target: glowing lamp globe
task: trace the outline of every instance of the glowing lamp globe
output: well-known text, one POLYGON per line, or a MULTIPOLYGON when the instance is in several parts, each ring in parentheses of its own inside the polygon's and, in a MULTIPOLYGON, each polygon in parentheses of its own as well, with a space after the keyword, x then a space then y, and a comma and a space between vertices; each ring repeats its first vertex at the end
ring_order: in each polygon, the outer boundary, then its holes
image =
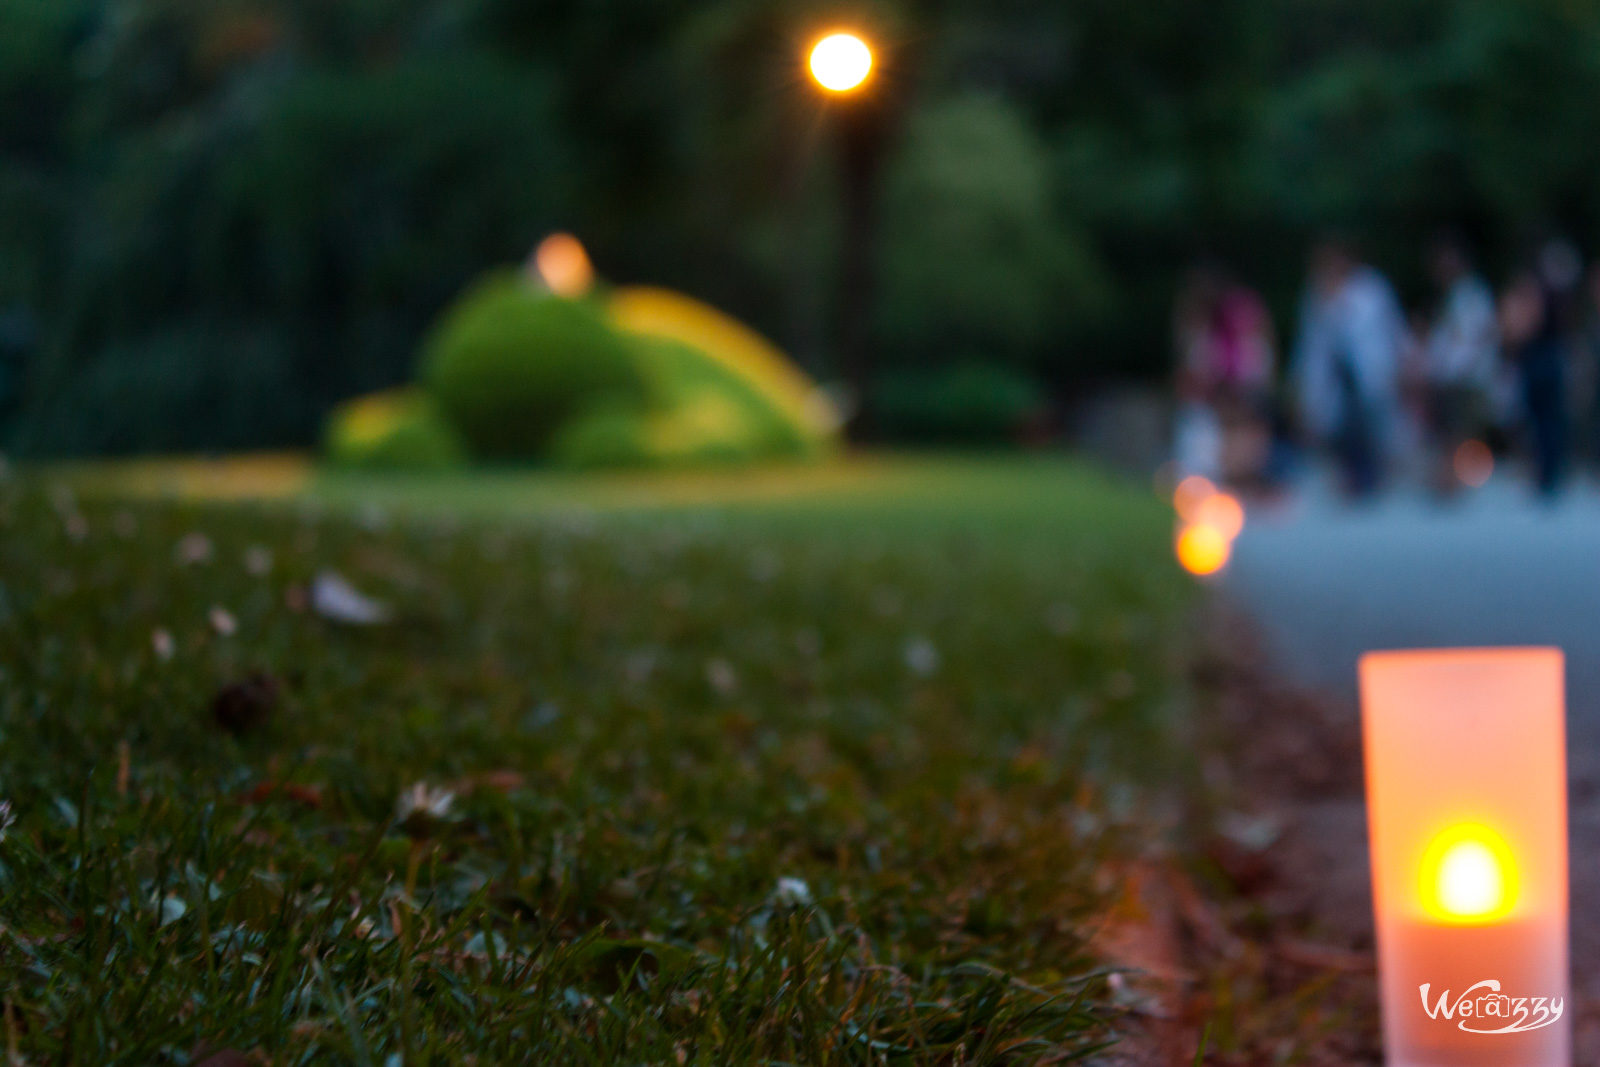
POLYGON ((571 298, 576 298, 587 294, 594 284, 594 269, 583 245, 576 237, 566 233, 554 233, 545 238, 534 251, 533 266, 539 279, 555 295, 571 298))
POLYGON ((809 67, 813 77, 819 85, 830 92, 843 93, 853 91, 865 83, 873 67, 873 54, 868 45, 859 37, 850 33, 841 32, 828 35, 815 44, 810 54, 809 67))
POLYGON ((1360 672, 1373 901, 1379 956, 1379 980, 1387 1063, 1395 1067, 1570 1067, 1568 900, 1563 658, 1557 649, 1512 648, 1380 652, 1362 657, 1360 672))

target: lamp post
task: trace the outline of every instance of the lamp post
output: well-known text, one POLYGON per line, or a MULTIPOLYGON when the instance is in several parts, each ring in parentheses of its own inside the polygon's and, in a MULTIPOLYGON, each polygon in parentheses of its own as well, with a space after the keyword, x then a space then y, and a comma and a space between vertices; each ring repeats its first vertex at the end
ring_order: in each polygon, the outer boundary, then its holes
MULTIPOLYGON (((875 256, 879 224, 878 191, 896 114, 895 104, 888 92, 871 90, 876 80, 878 62, 872 46, 858 33, 840 31, 827 34, 815 42, 807 55, 806 65, 813 83, 821 89, 831 110, 839 160, 841 208, 836 348, 839 371, 862 404, 870 381, 870 318, 876 287, 875 256)), ((857 415, 858 432, 865 417, 857 415)))

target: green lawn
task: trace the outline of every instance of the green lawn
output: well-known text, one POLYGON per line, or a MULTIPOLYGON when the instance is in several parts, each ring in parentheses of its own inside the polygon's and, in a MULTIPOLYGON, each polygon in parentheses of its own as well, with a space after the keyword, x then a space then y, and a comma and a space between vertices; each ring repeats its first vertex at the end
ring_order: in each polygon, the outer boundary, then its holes
POLYGON ((811 469, 581 480, 514 472, 411 482, 302 475, 265 479, 257 501, 217 502, 202 479, 153 464, 25 472, 0 483, 0 793, 16 817, 0 848, 0 1035, 25 1063, 186 1063, 231 1048, 273 1063, 1026 1063, 1068 1060, 1114 1037, 1118 1015, 1089 938, 1117 886, 1109 871, 1142 840, 1143 802, 1182 760, 1169 729, 1182 708, 1186 585, 1170 562, 1170 516, 1154 497, 1062 460, 873 459, 811 469), (343 626, 307 605, 314 576, 331 569, 396 610, 388 625, 343 626), (418 782, 454 795, 438 813, 399 818, 399 799, 418 782), (224 718, 261 722, 230 732, 212 714, 219 689, 256 677, 225 699, 224 718))

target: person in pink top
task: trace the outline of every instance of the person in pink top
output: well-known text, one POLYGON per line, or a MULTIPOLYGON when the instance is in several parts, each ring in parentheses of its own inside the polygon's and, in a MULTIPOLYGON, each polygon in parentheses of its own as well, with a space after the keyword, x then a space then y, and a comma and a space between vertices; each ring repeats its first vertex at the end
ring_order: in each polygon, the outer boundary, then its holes
POLYGON ((1270 446, 1269 418, 1276 365, 1276 346, 1272 320, 1262 299, 1251 289, 1233 280, 1225 269, 1210 264, 1193 269, 1177 297, 1174 326, 1178 360, 1179 429, 1178 464, 1188 473, 1200 473, 1243 485, 1260 480, 1270 446), (1209 441, 1209 449, 1195 443, 1209 441))

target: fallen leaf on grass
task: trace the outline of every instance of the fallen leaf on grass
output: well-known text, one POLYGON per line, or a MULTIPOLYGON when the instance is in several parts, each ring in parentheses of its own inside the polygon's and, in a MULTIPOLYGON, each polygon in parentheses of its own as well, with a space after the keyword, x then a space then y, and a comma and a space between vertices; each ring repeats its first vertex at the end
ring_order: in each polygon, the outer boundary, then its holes
POLYGON ((917 636, 908 640, 902 652, 906 666, 916 676, 922 678, 930 677, 939 669, 941 658, 936 646, 925 637, 917 636))
POLYGON ((312 585, 310 599, 312 609, 325 618, 343 624, 361 626, 385 624, 391 620, 392 614, 389 606, 360 592, 338 573, 330 570, 325 570, 317 574, 312 585))
POLYGON ((257 672, 243 680, 224 687, 214 697, 211 706, 211 715, 218 725, 237 736, 262 726, 276 709, 281 695, 281 685, 275 677, 264 672, 257 672))
POLYGON ((243 802, 253 804, 260 804, 280 796, 311 808, 320 808, 323 803, 323 794, 318 786, 272 781, 263 781, 243 795, 243 802))
POLYGON ((181 538, 174 550, 175 559, 181 565, 187 566, 209 562, 213 553, 213 546, 211 541, 204 533, 192 532, 181 538))

